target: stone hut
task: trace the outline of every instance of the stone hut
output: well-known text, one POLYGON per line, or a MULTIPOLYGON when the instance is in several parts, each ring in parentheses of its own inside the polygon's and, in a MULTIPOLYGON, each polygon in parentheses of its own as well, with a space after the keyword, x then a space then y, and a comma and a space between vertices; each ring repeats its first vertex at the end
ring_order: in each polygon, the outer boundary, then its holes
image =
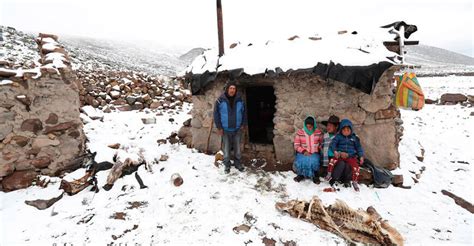
MULTIPOLYGON (((85 138, 80 117, 79 86, 74 73, 71 68, 70 60, 65 50, 58 42, 57 35, 40 34, 36 41, 39 50, 38 61, 32 62, 30 67, 24 67, 14 61, 19 57, 7 57, 1 61, 0 68, 0 179, 2 191, 8 191, 28 187, 39 174, 46 175, 58 175, 61 171, 77 168, 77 163, 73 161, 84 152, 84 147, 85 138)), ((14 37, 13 31, 6 41, 14 37)))
POLYGON ((224 56, 218 58, 216 50, 208 50, 196 59, 186 72, 186 80, 191 86, 193 107, 191 125, 181 129, 180 135, 188 140, 188 145, 204 152, 217 152, 221 147, 221 141, 213 124, 213 107, 215 101, 223 91, 226 81, 233 80, 237 82, 238 88, 246 103, 246 110, 249 130, 243 138, 244 145, 243 154, 247 164, 265 163, 265 170, 287 170, 291 169, 294 156, 293 139, 297 129, 302 128, 304 118, 308 115, 316 116, 319 128, 325 128, 320 122, 327 119, 332 114, 351 120, 366 152, 366 156, 379 166, 394 169, 399 165, 398 145, 402 130, 399 110, 393 104, 394 89, 393 76, 401 67, 388 59, 396 55, 384 47, 381 42, 368 42, 354 34, 347 33, 327 38, 314 37, 306 38, 293 37, 280 43, 267 43, 259 46, 254 44, 232 44, 224 56))

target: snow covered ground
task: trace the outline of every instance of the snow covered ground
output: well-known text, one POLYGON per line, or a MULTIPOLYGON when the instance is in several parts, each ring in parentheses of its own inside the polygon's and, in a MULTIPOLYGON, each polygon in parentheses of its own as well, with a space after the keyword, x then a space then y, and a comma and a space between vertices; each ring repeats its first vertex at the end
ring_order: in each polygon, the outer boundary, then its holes
MULTIPOLYGON (((419 112, 402 110, 405 132, 400 146, 401 168, 393 172, 404 175, 405 182, 411 189, 396 188, 378 189, 362 186, 359 193, 343 188, 337 193, 324 193, 322 189, 328 186, 326 182, 316 185, 309 181, 294 183, 292 172, 267 173, 259 170, 251 170, 241 173, 233 169, 229 175, 224 175, 223 168, 214 167, 214 158, 177 144, 158 145, 156 141, 168 137, 171 131, 177 131, 183 121, 189 118, 190 105, 186 105, 182 113, 158 116, 153 112, 114 112, 104 115, 103 121, 84 118, 88 122, 85 127, 90 149, 98 152, 97 161, 110 160, 116 151, 106 145, 120 142, 119 159, 128 156, 136 159, 141 148, 148 163, 152 163, 166 153, 170 159, 152 165, 152 172, 147 172, 142 165, 138 171, 148 189, 140 189, 133 175, 125 176, 117 181, 110 191, 101 190, 96 194, 86 189, 74 196, 66 196, 47 210, 39 210, 25 204, 25 200, 48 199, 60 194, 58 177, 46 188, 33 187, 8 193, 0 193, 0 245, 47 245, 69 243, 77 245, 102 245, 110 243, 192 245, 261 245, 264 237, 273 239, 280 245, 291 240, 300 245, 332 245, 345 244, 342 239, 311 224, 280 213, 274 207, 275 203, 292 199, 309 199, 316 194, 325 204, 332 204, 336 198, 344 200, 350 207, 364 209, 373 205, 381 215, 404 236, 407 245, 473 245, 474 216, 454 203, 452 199, 440 193, 442 189, 448 190, 470 202, 474 202, 473 188, 474 142, 474 116, 469 116, 473 109, 457 105, 449 106, 427 105, 419 112), (170 179, 174 173, 178 173, 184 178, 184 185, 175 188, 170 179), (233 228, 242 224, 252 226, 248 232, 234 233, 233 228), (143 125, 141 118, 155 116, 158 124, 143 125), (422 167, 426 168, 416 184, 412 178, 419 174, 422 167), (417 160, 422 148, 425 150, 423 163, 417 160), (114 213, 124 212, 123 219, 114 219, 114 213), (171 116, 175 122, 168 121, 171 116)), ((419 78, 428 98, 439 98, 441 94, 448 92, 460 92, 472 95, 474 90, 474 77, 439 77, 435 78, 419 78)), ((82 176, 85 169, 80 169, 66 176, 68 180, 82 176)), ((99 186, 105 183, 108 171, 98 173, 99 186)))

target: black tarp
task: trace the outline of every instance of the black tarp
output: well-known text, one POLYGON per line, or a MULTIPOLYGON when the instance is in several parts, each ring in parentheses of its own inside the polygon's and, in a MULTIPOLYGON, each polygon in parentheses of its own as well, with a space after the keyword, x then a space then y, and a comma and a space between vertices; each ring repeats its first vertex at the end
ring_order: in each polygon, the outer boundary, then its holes
MULTIPOLYGON (((291 73, 297 73, 300 71, 306 73, 310 73, 322 77, 324 80, 331 79, 344 83, 365 93, 370 94, 383 73, 394 64, 387 62, 381 62, 366 66, 345 66, 331 62, 329 64, 319 63, 311 69, 306 69, 292 70, 291 73)), ((218 72, 211 72, 207 71, 201 74, 192 74, 185 80, 191 84, 191 90, 193 95, 203 93, 203 90, 208 84, 213 82, 217 78, 218 72)), ((229 79, 237 79, 244 73, 244 69, 236 69, 232 70, 220 72, 219 73, 229 73, 228 74, 229 79)), ((284 73, 283 71, 276 70, 276 71, 268 70, 264 72, 275 77, 284 73)))

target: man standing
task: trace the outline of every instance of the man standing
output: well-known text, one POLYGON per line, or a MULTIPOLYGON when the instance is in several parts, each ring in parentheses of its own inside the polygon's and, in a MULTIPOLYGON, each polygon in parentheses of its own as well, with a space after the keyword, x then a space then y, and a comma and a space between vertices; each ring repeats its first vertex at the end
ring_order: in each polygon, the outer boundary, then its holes
POLYGON ((234 151, 234 164, 235 168, 242 172, 245 170, 241 163, 241 152, 240 145, 242 132, 242 128, 245 127, 246 123, 245 106, 240 94, 237 91, 237 87, 235 82, 230 81, 226 84, 224 93, 217 99, 214 108, 214 122, 218 130, 218 134, 223 137, 223 147, 224 157, 225 173, 229 173, 231 164, 230 159, 230 153, 232 148, 234 151))

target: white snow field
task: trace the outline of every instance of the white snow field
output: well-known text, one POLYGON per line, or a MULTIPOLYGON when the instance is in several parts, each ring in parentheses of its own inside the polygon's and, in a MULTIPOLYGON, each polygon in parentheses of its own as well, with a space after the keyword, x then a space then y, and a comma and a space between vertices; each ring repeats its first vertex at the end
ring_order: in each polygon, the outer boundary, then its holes
MULTIPOLYGON (((172 131, 177 131, 184 120, 191 118, 188 113, 192 106, 186 103, 184 111, 178 114, 157 116, 155 112, 115 112, 104 114, 103 120, 92 120, 83 115, 86 122, 84 129, 89 140, 88 148, 98 152, 97 161, 111 160, 116 150, 106 147, 110 144, 120 143, 119 158, 129 157, 138 158, 137 153, 142 150, 153 171, 149 172, 141 165, 138 172, 148 188, 140 190, 133 174, 119 179, 110 191, 91 192, 88 188, 73 196, 65 196, 51 207, 43 211, 25 204, 24 200, 47 199, 60 195, 59 178, 50 178, 53 182, 46 188, 32 187, 7 193, 0 192, 0 245, 104 245, 108 244, 135 245, 262 245, 263 237, 272 238, 279 245, 291 240, 300 245, 345 245, 342 239, 311 224, 279 212, 274 207, 275 203, 292 199, 310 199, 315 195, 320 197, 325 204, 332 204, 337 198, 345 201, 350 207, 365 209, 369 206, 374 206, 380 214, 385 219, 403 235, 406 245, 473 245, 473 214, 455 204, 453 199, 440 193, 444 189, 474 203, 473 183, 474 147, 474 116, 469 116, 474 109, 457 105, 448 106, 428 105, 420 111, 402 110, 404 135, 399 148, 401 155, 401 166, 392 172, 404 175, 405 184, 412 189, 404 189, 391 186, 386 189, 377 189, 363 185, 358 193, 349 188, 341 188, 340 192, 326 193, 322 189, 329 186, 327 182, 316 185, 308 180, 298 183, 293 182, 294 172, 271 173, 250 169, 242 174, 233 168, 229 175, 224 174, 222 167, 218 168, 214 165, 214 158, 177 144, 158 145, 156 141, 168 137, 172 131), (175 173, 179 173, 184 180, 183 186, 175 187, 169 179, 175 173), (252 226, 248 232, 234 233, 233 228, 242 224, 252 226), (140 118, 156 116, 157 123, 144 125, 140 118), (162 154, 168 154, 169 160, 152 164, 155 158, 159 159, 162 154), (112 218, 115 212, 124 212, 124 220, 112 218), (422 167, 426 168, 416 184, 412 178, 419 174, 422 167), (423 163, 415 157, 421 154, 421 147, 425 150, 423 163), (249 221, 243 216, 248 213, 255 218, 249 221), (172 124, 169 120, 170 116, 176 119, 172 124)), ((418 78, 428 98, 435 99, 448 92, 459 92, 474 95, 474 77, 418 78)), ((104 186, 108 171, 98 172, 99 187, 104 186)), ((68 180, 82 176, 86 170, 80 169, 66 176, 68 180)))

